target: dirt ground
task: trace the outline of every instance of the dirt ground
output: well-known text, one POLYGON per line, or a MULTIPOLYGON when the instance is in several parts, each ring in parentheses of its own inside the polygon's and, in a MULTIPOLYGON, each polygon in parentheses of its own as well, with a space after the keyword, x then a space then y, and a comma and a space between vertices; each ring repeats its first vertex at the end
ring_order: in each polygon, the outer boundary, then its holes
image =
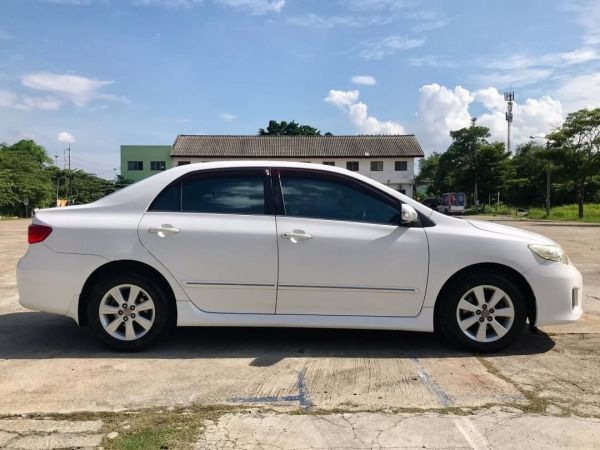
MULTIPOLYGON (((429 334, 404 332, 280 329, 178 329, 153 350, 138 354, 115 354, 102 347, 85 327, 80 329, 68 318, 25 310, 19 306, 15 276, 15 264, 26 249, 26 220, 0 220, 0 418, 59 416, 80 420, 91 417, 112 424, 111 415, 148 409, 148 414, 175 409, 224 407, 223 414, 202 423, 190 443, 201 448, 329 448, 333 446, 364 448, 421 447, 508 448, 515 430, 522 429, 522 439, 531 439, 531 429, 536 429, 536 439, 519 441, 533 448, 555 447, 592 448, 600 444, 600 227, 583 224, 502 221, 506 224, 544 234, 560 243, 584 276, 584 318, 574 325, 543 328, 539 334, 524 333, 515 345, 503 352, 485 357, 455 351, 429 334), (439 426, 435 440, 429 425, 439 426), (511 423, 512 434, 501 433, 511 423), (370 441, 362 437, 375 432, 370 441)), ((15 445, 10 430, 3 431, 0 419, 0 447, 15 445)), ((103 445, 119 447, 119 440, 104 438, 103 445)), ((107 434, 115 425, 105 426, 101 432, 107 434)), ((127 437, 127 430, 114 430, 127 437)))

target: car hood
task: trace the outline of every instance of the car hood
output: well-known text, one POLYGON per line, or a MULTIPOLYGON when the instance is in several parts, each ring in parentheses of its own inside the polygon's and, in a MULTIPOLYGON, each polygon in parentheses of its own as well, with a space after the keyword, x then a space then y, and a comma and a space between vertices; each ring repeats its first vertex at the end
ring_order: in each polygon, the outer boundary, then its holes
POLYGON ((550 244, 556 244, 554 241, 542 235, 513 227, 499 224, 494 222, 470 219, 466 220, 466 222, 478 229, 494 233, 507 235, 517 237, 529 243, 550 244))

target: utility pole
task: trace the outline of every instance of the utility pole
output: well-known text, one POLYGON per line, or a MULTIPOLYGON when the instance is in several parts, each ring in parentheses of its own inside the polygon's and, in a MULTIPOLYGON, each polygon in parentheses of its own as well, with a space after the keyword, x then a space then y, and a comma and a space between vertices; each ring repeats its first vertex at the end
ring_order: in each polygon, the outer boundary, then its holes
MULTIPOLYGON (((56 180, 56 205, 58 208, 59 204, 59 181, 60 179, 58 171, 57 170, 56 180)), ((55 156, 54 154, 55 160, 55 165, 59 171, 58 160, 58 154, 56 154, 55 156)))
POLYGON ((69 144, 69 147, 63 151, 64 159, 64 165, 66 170, 67 168, 67 173, 65 177, 65 192, 67 199, 67 203, 70 203, 71 185, 69 182, 69 177, 71 174, 71 149, 69 144))
POLYGON ((507 123, 507 150, 510 154, 511 150, 511 126, 513 119, 513 112, 512 112, 514 97, 514 91, 513 90, 504 93, 504 99, 507 103, 507 110, 505 115, 507 123))
MULTIPOLYGON (((546 196, 545 201, 546 217, 549 217, 550 213, 551 203, 550 201, 551 197, 551 167, 550 162, 548 159, 546 162, 546 196)), ((543 136, 530 136, 530 139, 546 139, 546 152, 549 153, 550 146, 552 142, 543 136)))
MULTIPOLYGON (((477 206, 479 205, 478 192, 478 173, 477 156, 476 139, 474 135, 473 135, 471 144, 473 153, 474 165, 474 205, 477 206)), ((471 119, 471 126, 472 132, 477 120, 476 116, 471 119)))

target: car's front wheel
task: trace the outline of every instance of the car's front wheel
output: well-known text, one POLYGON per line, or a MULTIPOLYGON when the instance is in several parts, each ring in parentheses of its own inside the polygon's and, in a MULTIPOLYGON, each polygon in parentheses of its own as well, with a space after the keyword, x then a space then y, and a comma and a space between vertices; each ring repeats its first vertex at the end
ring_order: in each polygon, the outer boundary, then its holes
POLYGON ((169 306, 169 297, 162 287, 149 278, 135 274, 111 277, 101 281, 91 290, 87 311, 89 324, 98 338, 115 350, 124 351, 136 351, 145 349, 166 333, 172 321, 172 310, 169 306))
POLYGON ((460 347, 471 351, 482 352, 490 352, 497 351, 505 347, 515 340, 521 333, 526 322, 527 314, 526 298, 520 287, 511 278, 499 273, 487 273, 471 274, 461 278, 447 288, 441 302, 437 322, 443 333, 451 342, 460 347))

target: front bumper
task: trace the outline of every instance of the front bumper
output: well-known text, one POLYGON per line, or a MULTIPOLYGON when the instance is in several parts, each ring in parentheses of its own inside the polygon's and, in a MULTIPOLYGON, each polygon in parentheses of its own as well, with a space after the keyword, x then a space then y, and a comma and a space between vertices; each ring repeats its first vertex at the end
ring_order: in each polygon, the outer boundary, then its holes
POLYGON ((78 303, 79 295, 87 278, 98 267, 108 261, 100 256, 63 253, 54 252, 42 243, 30 245, 26 253, 19 261, 17 268, 17 281, 20 304, 29 309, 69 316, 78 322, 78 303))
POLYGON ((525 273, 535 296, 537 313, 535 326, 565 324, 573 322, 582 317, 583 281, 580 272, 571 264, 567 265, 560 263, 547 261, 541 264, 536 268, 525 273))

